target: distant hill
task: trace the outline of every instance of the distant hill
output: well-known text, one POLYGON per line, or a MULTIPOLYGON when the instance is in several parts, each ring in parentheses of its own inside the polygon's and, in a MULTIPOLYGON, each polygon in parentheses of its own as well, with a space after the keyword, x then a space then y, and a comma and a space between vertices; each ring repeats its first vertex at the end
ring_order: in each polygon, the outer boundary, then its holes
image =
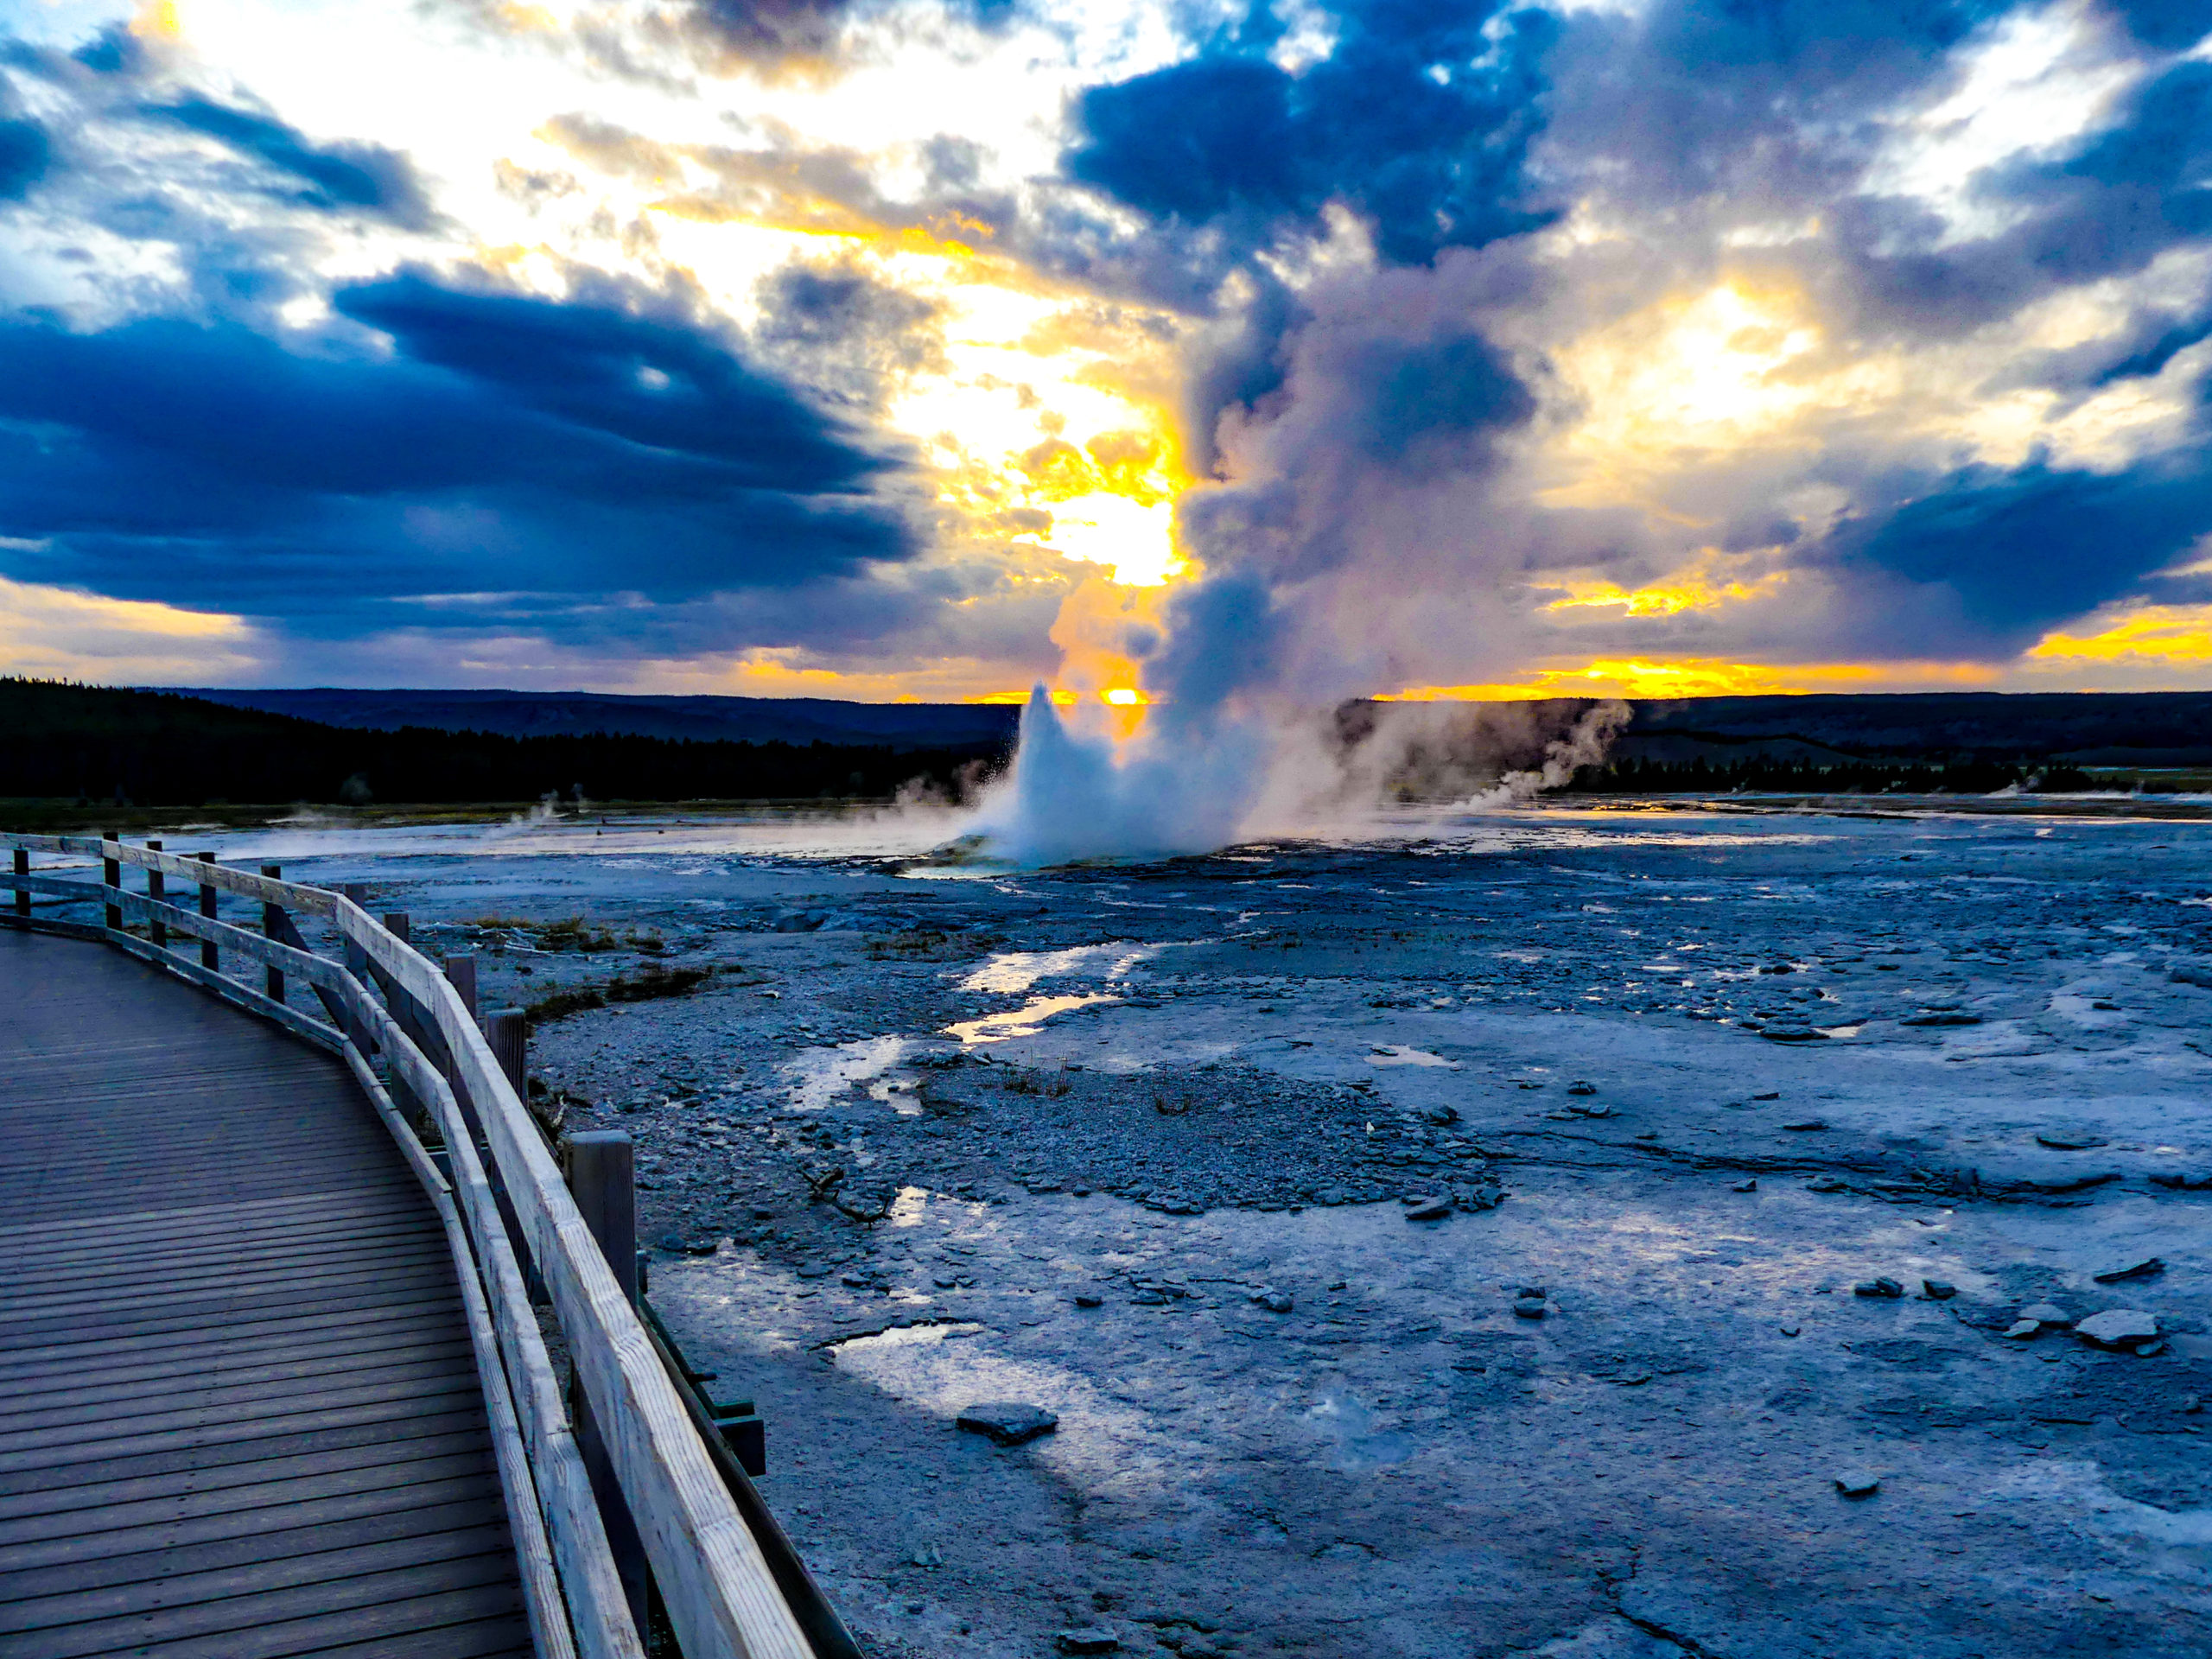
POLYGON ((178 693, 0 678, 0 798, 138 805, 445 804, 529 801, 543 797, 640 802, 887 797, 918 779, 950 796, 1002 761, 1007 745, 1001 737, 964 743, 706 741, 600 732, 521 736, 425 727, 346 728, 178 693))
POLYGON ((1019 706, 955 703, 872 703, 821 699, 779 699, 711 696, 627 696, 582 692, 412 690, 365 690, 331 688, 256 690, 177 688, 181 694, 236 708, 297 717, 346 728, 393 730, 406 727, 525 737, 627 734, 672 740, 885 746, 895 750, 1001 746, 1011 742, 1020 716, 1019 706))
POLYGON ((2055 761, 2082 766, 2143 767, 2212 766, 2212 692, 2091 693, 1821 694, 1635 701, 1633 718, 1614 749, 1617 757, 1657 760, 1716 759, 1754 747, 1779 758, 1907 760, 2055 761))
MULTIPOLYGON (((2063 761, 2100 766, 2212 766, 2212 692, 2096 693, 1944 693, 1781 695, 1631 701, 1633 718, 1613 751, 1618 758, 1668 762, 1759 755, 1777 760, 2063 761)), ((1001 747, 1012 743, 1020 711, 1013 704, 866 703, 830 700, 513 691, 312 688, 276 690, 182 689, 182 696, 353 729, 398 730, 402 726, 527 737, 620 734, 673 740, 879 745, 899 751, 931 747, 1001 747)), ((1590 701, 1557 699, 1542 705, 1569 722, 1590 701)))

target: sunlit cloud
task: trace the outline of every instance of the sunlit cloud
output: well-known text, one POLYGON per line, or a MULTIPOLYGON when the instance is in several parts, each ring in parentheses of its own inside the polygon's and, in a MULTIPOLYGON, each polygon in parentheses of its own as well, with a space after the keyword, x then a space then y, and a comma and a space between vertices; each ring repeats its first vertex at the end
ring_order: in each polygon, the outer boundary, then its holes
POLYGON ((264 659, 266 647, 244 620, 151 603, 116 600, 57 587, 0 580, 0 662, 10 674, 111 683, 219 683, 251 675, 264 659))

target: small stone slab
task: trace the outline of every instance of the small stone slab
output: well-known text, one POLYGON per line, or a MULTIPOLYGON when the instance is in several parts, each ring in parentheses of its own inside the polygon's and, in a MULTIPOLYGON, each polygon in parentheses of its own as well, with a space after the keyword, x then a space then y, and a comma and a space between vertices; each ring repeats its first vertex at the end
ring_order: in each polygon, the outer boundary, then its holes
POLYGON ((1545 1300, 1523 1298, 1514 1302, 1512 1310, 1516 1316, 1530 1320, 1541 1320, 1547 1317, 1548 1307, 1545 1300))
POLYGON ((1885 1276, 1853 1285, 1853 1294, 1863 1298, 1892 1300, 1903 1298, 1904 1287, 1900 1282, 1885 1276))
POLYGON ((1448 1203, 1433 1199, 1422 1199, 1403 1211, 1405 1219, 1410 1222, 1432 1222, 1445 1219, 1452 1214, 1452 1207, 1448 1203))
POLYGON ((2163 1274, 2165 1268, 2163 1260, 2154 1256, 2092 1275, 2094 1281, 2101 1284, 2109 1284, 2152 1277, 2163 1274))
POLYGON ((1793 1132, 1807 1132, 1825 1131, 1828 1127, 1824 1121, 1817 1118, 1809 1118, 1784 1123, 1781 1126, 1784 1130, 1793 1132))
POLYGON ((1879 1478, 1866 1471, 1849 1471, 1834 1477, 1834 1484, 1838 1491, 1847 1497, 1863 1498, 1873 1495, 1879 1488, 1879 1478))
POLYGON ((2063 1309, 2048 1301, 2028 1306, 2021 1310, 2018 1317, 2022 1320, 2032 1320, 2043 1325, 2064 1326, 2073 1323, 2071 1317, 2063 1309))
POLYGON ((1272 1313, 1287 1313, 1292 1312, 1294 1305, 1294 1298, 1287 1293, 1274 1288, 1266 1288, 1253 1293, 1249 1299, 1251 1302, 1272 1313))
POLYGON ((1055 1637, 1055 1643, 1059 1653, 1073 1656, 1108 1654, 1116 1651, 1121 1646, 1119 1638, 1113 1631, 1103 1627, 1087 1627, 1059 1630, 1055 1637))
POLYGON ((1731 1191, 1739 1193, 1749 1193, 1758 1191, 1758 1183, 1756 1178, 1745 1179, 1732 1185, 1731 1191))
POLYGON ((956 1420, 959 1429, 986 1435, 1001 1447, 1019 1445, 1054 1431, 1058 1424, 1057 1414, 1045 1408, 1026 1402, 981 1402, 963 1409, 956 1420))
POLYGON ((2026 1340, 2037 1335, 2043 1328, 2039 1322, 2028 1319, 2020 1319, 2009 1326, 2000 1333, 2005 1338, 2018 1340, 2026 1340))
POLYGON ((2038 1144, 2047 1148, 2057 1150, 2080 1150, 2094 1148, 2108 1144, 2107 1137, 2088 1133, 2040 1132, 2033 1137, 2038 1144))
POLYGON ((1956 1296, 1958 1288, 1948 1282, 1923 1279, 1923 1295, 1930 1300, 1948 1300, 1956 1296))
POLYGON ((1903 1026, 1925 1027, 1967 1027, 1983 1023, 1980 1014, 1961 1011, 1932 1010, 1903 1017, 1898 1023, 1903 1026))
POLYGON ((2088 1341, 2101 1346, 2113 1347, 2155 1339, 2159 1334, 2156 1316, 2140 1310, 2116 1309, 2102 1312, 2076 1323, 2075 1332, 2088 1341))
POLYGON ((1759 1033, 1767 1040, 1780 1043, 1797 1044, 1828 1040, 1827 1032, 1803 1026, 1767 1026, 1759 1033))

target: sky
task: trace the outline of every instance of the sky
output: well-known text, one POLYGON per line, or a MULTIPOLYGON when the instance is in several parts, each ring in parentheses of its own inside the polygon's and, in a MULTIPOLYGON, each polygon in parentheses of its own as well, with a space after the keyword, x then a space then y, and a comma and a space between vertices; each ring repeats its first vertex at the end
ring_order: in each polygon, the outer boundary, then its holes
POLYGON ((1524 8, 1484 0, 0 0, 0 671, 124 683, 499 686, 938 700, 1020 697, 1037 680, 1113 719, 1155 702, 1938 689, 2122 690, 2212 686, 2212 0, 1593 0, 1524 8))

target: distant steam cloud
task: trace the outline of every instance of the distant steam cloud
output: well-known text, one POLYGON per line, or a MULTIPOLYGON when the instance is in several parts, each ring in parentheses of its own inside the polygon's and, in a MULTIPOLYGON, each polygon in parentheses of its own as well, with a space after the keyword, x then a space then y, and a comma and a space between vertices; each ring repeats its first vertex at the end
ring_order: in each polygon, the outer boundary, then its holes
POLYGON ((1361 830, 1391 804, 1454 801, 1477 810, 1517 805, 1569 782, 1580 767, 1601 764, 1631 713, 1622 702, 1480 703, 1352 702, 1332 711, 1212 708, 1158 710, 1155 721, 1121 745, 1083 714, 1065 719, 1040 684, 1024 711, 1015 766, 972 826, 995 854, 1029 866, 1099 858, 1142 859, 1209 852, 1248 838, 1361 830))

